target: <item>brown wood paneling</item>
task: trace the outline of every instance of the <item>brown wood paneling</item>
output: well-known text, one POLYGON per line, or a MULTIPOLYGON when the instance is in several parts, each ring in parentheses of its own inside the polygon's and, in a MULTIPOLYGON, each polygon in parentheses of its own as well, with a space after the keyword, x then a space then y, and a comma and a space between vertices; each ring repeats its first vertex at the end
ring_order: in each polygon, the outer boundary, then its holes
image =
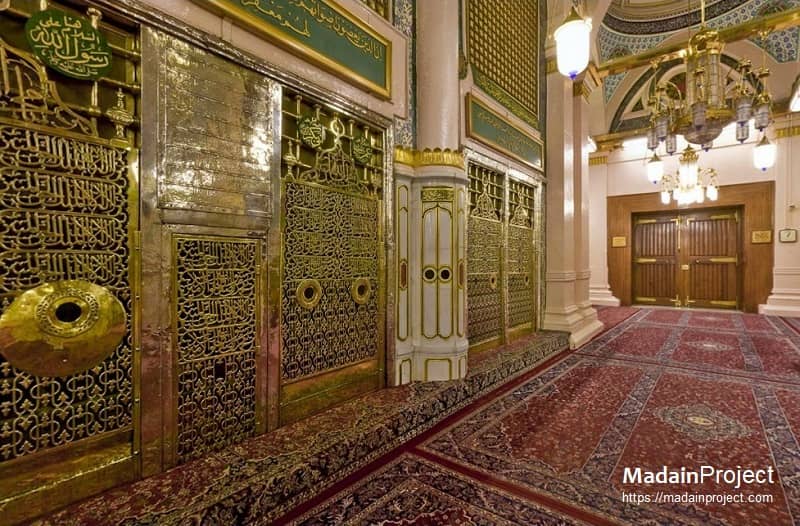
POLYGON ((685 248, 681 262, 688 265, 683 285, 685 300, 690 306, 716 308, 737 308, 739 304, 740 270, 740 213, 738 209, 715 211, 696 211, 685 216, 685 248))
POLYGON ((668 213, 655 216, 638 216, 634 222, 633 247, 634 251, 633 268, 633 299, 634 303, 665 305, 673 305, 676 297, 676 277, 678 261, 678 240, 679 232, 677 215, 668 213))
POLYGON ((765 303, 772 287, 773 244, 751 244, 751 232, 755 230, 772 230, 774 213, 774 181, 763 182, 724 186, 720 188, 718 201, 679 208, 661 204, 659 193, 637 194, 607 198, 609 283, 614 294, 625 305, 632 304, 632 234, 634 214, 653 212, 704 210, 723 207, 741 207, 742 213, 741 224, 742 246, 741 273, 748 278, 742 281, 741 308, 747 312, 757 312, 758 305, 765 303), (628 241, 627 246, 619 248, 612 247, 611 238, 623 235, 628 241))

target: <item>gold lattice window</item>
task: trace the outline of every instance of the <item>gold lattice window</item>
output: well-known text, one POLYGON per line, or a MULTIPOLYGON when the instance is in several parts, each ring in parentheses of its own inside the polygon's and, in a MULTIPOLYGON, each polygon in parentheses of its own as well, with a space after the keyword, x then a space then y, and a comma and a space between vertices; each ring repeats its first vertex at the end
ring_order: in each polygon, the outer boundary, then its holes
POLYGON ((507 0, 500 2, 493 0, 468 0, 468 48, 469 60, 478 73, 488 78, 488 85, 476 78, 479 86, 500 102, 515 109, 496 88, 499 87, 535 116, 538 115, 538 91, 539 31, 538 0, 507 0))

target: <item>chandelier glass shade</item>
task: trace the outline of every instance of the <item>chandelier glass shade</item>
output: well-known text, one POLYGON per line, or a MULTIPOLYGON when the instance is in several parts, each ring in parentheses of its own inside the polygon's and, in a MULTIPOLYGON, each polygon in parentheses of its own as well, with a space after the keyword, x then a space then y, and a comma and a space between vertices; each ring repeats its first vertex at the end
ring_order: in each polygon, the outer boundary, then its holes
POLYGON ((574 80, 588 65, 590 56, 590 46, 591 22, 581 17, 573 6, 564 22, 554 31, 554 38, 556 42, 557 68, 561 74, 574 80))
POLYGON ((754 166, 761 171, 765 171, 774 166, 777 154, 777 149, 776 145, 767 140, 766 133, 754 149, 754 166))
POLYGON ((673 200, 679 205, 687 205, 695 203, 702 203, 707 199, 711 201, 716 201, 718 197, 718 181, 716 169, 708 168, 699 168, 698 163, 699 157, 696 151, 689 145, 680 155, 678 173, 666 174, 661 178, 662 189, 661 194, 661 202, 667 206, 673 200))

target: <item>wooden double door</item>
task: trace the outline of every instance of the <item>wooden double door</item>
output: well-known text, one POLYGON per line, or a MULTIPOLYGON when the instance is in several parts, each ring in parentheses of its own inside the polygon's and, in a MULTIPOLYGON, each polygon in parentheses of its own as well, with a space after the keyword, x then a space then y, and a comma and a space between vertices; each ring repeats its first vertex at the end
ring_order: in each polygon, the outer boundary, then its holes
POLYGON ((641 304, 734 309, 739 307, 741 283, 741 240, 740 227, 741 211, 737 209, 727 209, 634 215, 633 236, 633 293, 634 303, 641 304))

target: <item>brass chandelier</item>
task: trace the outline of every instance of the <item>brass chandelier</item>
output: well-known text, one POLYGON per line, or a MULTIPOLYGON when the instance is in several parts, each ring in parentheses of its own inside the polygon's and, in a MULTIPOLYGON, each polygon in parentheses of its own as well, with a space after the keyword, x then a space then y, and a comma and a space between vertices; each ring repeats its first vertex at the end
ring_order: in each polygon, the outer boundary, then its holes
MULTIPOLYGON (((668 204, 671 197, 680 204, 702 203, 705 198, 716 200, 718 187, 716 171, 709 169, 701 169, 698 165, 698 152, 690 144, 698 145, 707 152, 727 125, 736 122, 736 139, 741 143, 749 138, 751 118, 763 137, 754 150, 754 162, 757 168, 765 170, 774 164, 775 146, 768 141, 765 131, 771 122, 771 109, 772 99, 766 87, 766 81, 770 74, 765 57, 762 67, 753 72, 749 60, 741 60, 737 67, 739 78, 730 94, 726 93, 727 79, 722 73, 721 59, 723 44, 718 32, 706 26, 705 13, 705 1, 701 0, 701 24, 698 32, 689 39, 686 49, 682 52, 685 68, 685 94, 671 81, 656 81, 660 60, 652 61, 654 72, 648 99, 650 114, 650 124, 647 135, 648 148, 654 153, 647 165, 648 179, 662 185, 662 202, 668 204), (657 154, 658 147, 663 142, 668 156, 677 152, 677 135, 682 135, 690 145, 680 155, 678 173, 664 176, 663 164, 657 154), (745 80, 754 75, 758 81, 755 91, 745 80)), ((764 31, 761 35, 762 43, 768 34, 764 31)))

